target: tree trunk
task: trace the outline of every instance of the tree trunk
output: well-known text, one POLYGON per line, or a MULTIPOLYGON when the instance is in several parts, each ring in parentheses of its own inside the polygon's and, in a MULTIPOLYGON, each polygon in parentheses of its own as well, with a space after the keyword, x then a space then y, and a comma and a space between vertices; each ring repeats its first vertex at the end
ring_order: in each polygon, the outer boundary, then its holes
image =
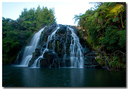
POLYGON ((123 29, 124 27, 122 19, 122 16, 120 12, 121 20, 121 24, 123 29))

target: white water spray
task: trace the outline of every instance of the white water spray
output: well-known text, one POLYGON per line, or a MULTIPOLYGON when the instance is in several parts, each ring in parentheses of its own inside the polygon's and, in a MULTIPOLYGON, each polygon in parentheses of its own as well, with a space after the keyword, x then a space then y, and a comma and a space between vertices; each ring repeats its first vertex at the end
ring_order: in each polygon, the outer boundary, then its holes
POLYGON ((28 64, 31 58, 32 58, 32 54, 35 50, 38 44, 41 34, 41 33, 45 28, 46 27, 43 28, 36 33, 34 35, 31 40, 30 44, 27 46, 25 48, 22 59, 21 65, 26 66, 28 66, 28 64))
POLYGON ((39 67, 40 65, 40 59, 43 58, 44 53, 47 51, 48 51, 48 46, 50 41, 53 40, 54 40, 52 44, 53 51, 55 51, 55 35, 57 31, 60 27, 57 27, 55 31, 53 31, 51 35, 48 36, 46 47, 43 52, 41 56, 40 56, 35 60, 33 65, 31 66, 34 67, 39 67), (37 64, 38 64, 38 65, 37 66, 37 64))
POLYGON ((75 34, 74 29, 73 29, 69 27, 68 28, 71 32, 71 38, 70 51, 70 55, 71 67, 78 67, 83 68, 83 64, 84 66, 83 61, 83 55, 82 51, 83 49, 79 41, 79 39, 77 35, 75 34))

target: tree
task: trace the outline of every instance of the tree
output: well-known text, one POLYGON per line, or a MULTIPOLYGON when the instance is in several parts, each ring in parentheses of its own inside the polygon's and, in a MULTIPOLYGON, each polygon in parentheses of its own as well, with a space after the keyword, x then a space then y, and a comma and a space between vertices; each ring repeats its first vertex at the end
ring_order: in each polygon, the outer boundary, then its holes
MULTIPOLYGON (((113 53, 114 53, 118 50, 120 52, 124 54, 126 54, 126 3, 122 2, 106 2, 102 3, 95 3, 96 8, 92 10, 90 9, 85 12, 86 13, 79 16, 77 15, 76 14, 74 18, 77 20, 78 20, 78 25, 79 25, 84 29, 86 30, 87 36, 87 42, 91 45, 92 49, 97 50, 99 50, 102 46, 102 52, 103 50, 105 54, 110 54, 109 58, 112 59, 115 57, 113 53)), ((122 63, 125 65, 125 64, 124 60, 123 62, 121 61, 125 59, 125 56, 116 55, 116 57, 120 58, 120 60, 116 60, 117 64, 122 63)), ((112 62, 109 64, 116 63, 110 60, 108 61, 112 62)))
POLYGON ((53 24, 57 22, 56 21, 54 14, 54 10, 53 9, 49 9, 46 7, 40 8, 40 6, 38 6, 36 10, 33 8, 29 10, 28 11, 25 7, 24 9, 21 13, 21 14, 17 20, 14 20, 7 18, 2 17, 2 32, 3 30, 2 35, 3 39, 2 41, 3 45, 2 43, 3 51, 3 56, 2 54, 3 60, 3 64, 8 64, 13 63, 17 56, 19 52, 23 49, 24 49, 25 45, 27 45, 28 44, 30 39, 35 32, 39 30, 43 27, 47 25, 53 24))

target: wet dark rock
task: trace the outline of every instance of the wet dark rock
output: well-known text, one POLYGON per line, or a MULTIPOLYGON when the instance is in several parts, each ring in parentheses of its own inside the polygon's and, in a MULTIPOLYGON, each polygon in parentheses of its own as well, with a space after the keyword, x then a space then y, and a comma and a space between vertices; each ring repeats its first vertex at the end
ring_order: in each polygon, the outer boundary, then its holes
POLYGON ((97 62, 95 58, 96 58, 96 56, 97 52, 95 51, 88 51, 84 53, 85 58, 84 59, 84 67, 89 68, 91 67, 96 68, 101 68, 101 67, 97 62))
POLYGON ((65 63, 66 63, 66 67, 70 67, 71 65, 71 61, 70 60, 66 60, 65 63))
POLYGON ((60 67, 64 67, 65 66, 65 62, 61 61, 60 63, 60 67))
POLYGON ((57 54, 55 53, 52 52, 54 51, 48 51, 44 53, 44 58, 48 59, 48 62, 51 63, 52 63, 53 59, 57 58, 57 54))
POLYGON ((21 62, 24 50, 21 50, 17 57, 17 58, 14 63, 15 64, 20 64, 21 62))
POLYGON ((32 65, 37 58, 41 55, 41 49, 40 48, 36 48, 35 51, 32 56, 31 60, 29 62, 28 66, 32 66, 32 65))
MULTIPOLYGON (((59 28, 60 27, 57 31, 56 28, 57 30, 58 25, 56 24, 52 24, 52 25, 45 27, 43 31, 41 32, 40 39, 37 46, 39 48, 36 48, 34 53, 33 54, 31 60, 29 62, 28 66, 32 66, 34 62, 39 66, 38 62, 39 64, 40 62, 40 67, 47 68, 49 67, 53 68, 66 67, 70 67, 71 65, 70 57, 70 53, 73 52, 69 49, 72 48, 71 43, 75 41, 71 39, 75 39, 74 36, 71 35, 72 30, 70 30, 72 28, 77 36, 78 34, 79 36, 79 33, 77 29, 75 27, 67 25, 63 25, 59 24, 59 28), (43 56, 42 55, 43 53, 46 48, 49 50, 47 52, 46 50, 43 56), (39 60, 35 62, 35 61, 37 58, 41 58, 39 60), (55 30, 56 30, 56 34, 52 34, 55 30), (70 29, 69 28, 70 26, 70 29), (52 37, 49 37, 50 36, 52 37), (67 56, 64 56, 65 55, 67 56)), ((79 43, 82 44, 82 50, 80 47, 80 49, 84 56, 85 57, 84 60, 85 67, 89 67, 90 66, 95 65, 96 68, 97 66, 95 59, 96 53, 95 51, 91 51, 91 50, 86 48, 89 48, 85 46, 87 42, 86 41, 86 40, 81 37, 80 40, 76 40, 81 42, 79 43)), ((76 51, 78 44, 74 44, 77 45, 76 47, 74 46, 73 45, 73 49, 75 49, 76 51)), ((78 37, 77 39, 79 39, 78 37)), ((75 53, 74 55, 76 55, 75 53)))
POLYGON ((59 59, 56 53, 51 50, 47 51, 44 53, 44 59, 42 59, 40 60, 41 62, 40 65, 41 67, 44 67, 44 65, 46 66, 47 65, 47 67, 50 67, 51 66, 52 68, 56 68, 59 67, 59 59), (42 62, 46 62, 44 64, 42 62), (45 64, 46 63, 46 64, 45 64))
POLYGON ((78 34, 78 32, 76 28, 72 26, 70 27, 73 28, 75 33, 76 33, 77 36, 78 34))
POLYGON ((51 68, 58 68, 56 64, 51 64, 51 68))
MULTIPOLYGON (((67 25, 63 25, 59 24, 59 28, 60 27, 57 31, 55 35, 55 36, 52 37, 52 40, 49 40, 49 43, 48 40, 48 36, 50 35, 56 30, 57 26, 56 24, 52 24, 54 25, 47 26, 41 34, 40 40, 38 45, 39 45, 40 48, 37 48, 33 54, 32 58, 29 64, 29 66, 31 66, 37 58, 41 55, 42 55, 43 52, 46 47, 47 46, 49 50, 45 52, 42 59, 40 59, 40 67, 45 67, 43 68, 48 67, 54 68, 63 67, 70 67, 71 65, 70 56, 70 52, 69 48, 70 50, 71 38, 72 40, 71 31, 66 29, 68 29, 68 27, 69 27, 73 28, 75 33, 78 34, 77 29, 75 27, 67 25), (65 54, 67 55, 65 59, 65 61, 63 61, 63 58, 65 54), (49 44, 48 45, 46 44, 48 43, 49 44)), ((85 57, 86 55, 87 57, 85 61, 85 63, 87 63, 93 65, 95 64, 95 52, 88 51, 88 52, 83 51, 85 57), (93 58, 89 58, 92 56, 94 56, 93 58)), ((81 39, 80 38, 80 43, 81 41, 84 46, 85 41, 84 43, 83 41, 85 40, 81 39)), ((87 50, 85 46, 85 49, 82 50, 87 50)))
POLYGON ((40 49, 36 48, 35 50, 35 54, 33 55, 38 56, 40 55, 40 49))
POLYGON ((66 31, 67 27, 65 26, 61 27, 57 32, 59 34, 63 34, 61 35, 66 34, 67 30, 66 31))
POLYGON ((46 58, 42 58, 40 61, 40 67, 44 68, 48 68, 49 67, 48 60, 46 58))

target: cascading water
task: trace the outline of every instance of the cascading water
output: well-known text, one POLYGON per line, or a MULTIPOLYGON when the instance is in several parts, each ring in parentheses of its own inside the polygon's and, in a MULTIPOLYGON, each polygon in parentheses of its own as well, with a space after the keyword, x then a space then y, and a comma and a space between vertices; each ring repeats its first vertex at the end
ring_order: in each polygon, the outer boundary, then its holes
POLYGON ((60 65, 61 67, 63 62, 63 67, 67 66, 67 62, 69 62, 70 66, 68 67, 75 67, 82 68, 84 66, 83 55, 82 51, 83 49, 79 41, 79 39, 74 30, 74 29, 69 26, 61 26, 57 25, 57 26, 53 28, 55 29, 51 28, 51 29, 53 30, 49 30, 50 28, 44 28, 42 29, 34 35, 29 46, 26 47, 24 52, 22 60, 21 65, 26 65, 27 67, 29 63, 31 60, 30 66, 35 68, 36 67, 40 67, 41 65, 40 61, 46 59, 48 60, 45 60, 46 64, 49 60, 49 67, 55 66, 54 62, 55 63, 60 67, 60 65), (37 57, 34 60, 32 54, 34 53, 38 43, 42 48, 40 49, 41 55, 37 57), (44 55, 46 55, 47 51, 48 53, 49 51, 53 53, 49 53, 49 55, 57 54, 58 56, 55 58, 49 57, 45 58, 44 55), (44 37, 46 41, 42 40, 43 38, 41 40, 41 33, 43 33, 44 37), (39 43, 40 38, 42 43, 39 43), (42 46, 40 45, 44 45, 45 43, 45 46, 42 46), (65 30, 61 30, 64 29, 65 27, 65 30), (51 59, 47 59, 47 58, 49 58, 51 59))
POLYGON ((38 44, 40 37, 41 33, 45 28, 46 27, 43 28, 39 31, 36 33, 35 34, 32 38, 30 44, 27 46, 25 48, 22 59, 21 65, 26 66, 28 66, 28 64, 32 57, 32 54, 35 50, 38 44))
MULTIPOLYGON (((47 51, 48 51, 48 46, 49 42, 55 38, 55 34, 59 28, 58 26, 57 29, 53 32, 52 33, 52 34, 48 36, 48 38, 46 47, 43 52, 42 55, 37 58, 32 66, 33 67, 39 67, 40 66, 40 63, 39 62, 41 58, 43 58, 44 53, 47 51), (39 65, 37 65, 38 63, 39 65)), ((55 49, 55 39, 52 44, 53 44, 52 47, 54 51, 55 49)))
POLYGON ((84 64, 83 63, 83 55, 82 51, 83 49, 79 41, 79 40, 78 36, 77 36, 72 28, 68 27, 68 28, 71 32, 71 39, 70 50, 70 54, 71 66, 74 67, 78 67, 82 68, 84 64))
POLYGON ((38 57, 35 61, 32 66, 32 67, 36 68, 34 67, 40 67, 40 59, 43 58, 44 53, 49 50, 46 48, 45 48, 41 56, 38 57), (37 64, 38 64, 38 65, 37 66, 37 64))

